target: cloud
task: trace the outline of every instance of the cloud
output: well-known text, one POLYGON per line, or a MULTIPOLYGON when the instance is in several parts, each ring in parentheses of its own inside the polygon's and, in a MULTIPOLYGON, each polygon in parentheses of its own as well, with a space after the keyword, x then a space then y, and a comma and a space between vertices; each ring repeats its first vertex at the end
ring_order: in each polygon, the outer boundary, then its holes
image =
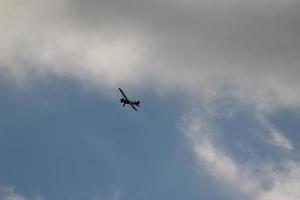
POLYGON ((1 200, 26 200, 26 198, 16 193, 15 194, 14 188, 10 187, 3 187, 5 188, 1 188, 1 200))
POLYGON ((222 145, 216 142, 206 123, 194 116, 185 122, 190 122, 183 129, 185 133, 191 141, 193 145, 194 153, 197 159, 199 167, 202 169, 207 170, 214 179, 219 181, 220 184, 230 189, 234 190, 234 193, 239 195, 237 199, 274 200, 294 200, 300 198, 300 194, 298 189, 300 186, 300 163, 288 159, 281 163, 274 163, 264 160, 260 160, 260 162, 253 164, 250 163, 246 164, 235 161, 234 157, 226 153, 226 151, 220 147, 222 145))
POLYGON ((111 193, 109 197, 103 197, 102 195, 98 194, 95 199, 96 200, 120 200, 121 198, 121 194, 120 189, 116 188, 115 188, 112 193, 111 193))
POLYGON ((107 1, 83 0, 44 1, 30 0, 25 4, 18 0, 2 0, 0 26, 3 31, 0 38, 0 68, 20 82, 33 79, 32 77, 46 78, 49 74, 77 79, 88 85, 97 86, 94 88, 116 87, 121 84, 134 87, 141 87, 148 84, 164 92, 178 90, 208 102, 221 96, 236 98, 243 102, 252 104, 264 110, 280 106, 299 106, 300 98, 298 93, 299 55, 300 46, 298 2, 291 0, 281 1, 277 0, 251 1, 232 0, 224 1, 215 0, 211 1, 173 1, 169 0, 157 1, 117 0, 107 1))
POLYGON ((0 199, 3 200, 44 200, 44 198, 40 195, 36 195, 32 198, 27 198, 22 195, 21 195, 15 191, 15 188, 11 186, 1 186, 0 189, 0 199))
POLYGON ((277 129, 268 121, 267 116, 266 117, 264 113, 257 112, 259 113, 256 113, 256 117, 259 123, 266 128, 270 135, 270 137, 266 141, 273 145, 279 147, 284 150, 289 151, 293 150, 294 148, 294 147, 291 141, 290 141, 277 129))
POLYGON ((130 82, 137 71, 136 66, 142 56, 142 50, 138 36, 128 30, 124 30, 120 33, 112 33, 111 30, 105 30, 105 26, 96 31, 86 31, 71 25, 71 20, 63 14, 68 6, 68 1, 55 1, 51 3, 32 0, 26 4, 16 1, 4 1, 3 14, 0 25, 4 32, 0 39, 2 44, 1 47, 0 66, 2 70, 7 72, 15 79, 19 81, 29 80, 33 77, 44 77, 53 74, 57 76, 76 78, 85 83, 100 85, 105 84, 109 86, 117 82, 130 82))
POLYGON ((287 164, 286 165, 284 169, 284 170, 278 173, 272 173, 273 175, 273 187, 269 190, 261 194, 260 194, 259 198, 262 200, 280 199, 293 200, 299 199, 300 195, 300 193, 298 189, 300 186, 300 164, 292 162, 287 164))
POLYGON ((273 144, 287 150, 292 150, 293 148, 293 146, 289 140, 284 137, 281 133, 277 132, 273 132, 271 135, 272 137, 272 141, 273 139, 272 143, 275 143, 273 144))

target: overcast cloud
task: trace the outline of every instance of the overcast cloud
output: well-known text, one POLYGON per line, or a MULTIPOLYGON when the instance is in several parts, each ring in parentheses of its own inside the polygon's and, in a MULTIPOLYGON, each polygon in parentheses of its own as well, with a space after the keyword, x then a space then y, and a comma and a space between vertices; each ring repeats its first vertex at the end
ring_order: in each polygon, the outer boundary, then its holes
POLYGON ((297 1, 290 0, 282 1, 240 1, 236 0, 226 1, 173 1, 169 0, 157 1, 137 1, 133 0, 121 1, 96 1, 92 0, 84 1, 37 1, 33 0, 24 2, 16 0, 10 1, 2 0, 1 13, 1 68, 12 73, 16 79, 30 79, 33 75, 40 76, 48 73, 75 78, 87 83, 105 86, 115 86, 120 83, 132 85, 141 85, 150 84, 156 87, 172 89, 176 88, 187 89, 193 94, 198 94, 209 99, 222 95, 235 97, 247 103, 253 103, 264 109, 273 106, 299 106, 300 98, 297 92, 299 82, 298 78, 299 70, 299 6, 297 1))

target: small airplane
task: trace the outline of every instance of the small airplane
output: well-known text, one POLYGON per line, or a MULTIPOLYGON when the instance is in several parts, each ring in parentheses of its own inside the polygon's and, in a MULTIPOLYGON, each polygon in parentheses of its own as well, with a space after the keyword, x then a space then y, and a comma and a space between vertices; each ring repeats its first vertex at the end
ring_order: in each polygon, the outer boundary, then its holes
POLYGON ((138 111, 138 110, 135 106, 139 107, 140 105, 140 101, 135 101, 129 100, 121 88, 119 88, 119 92, 120 91, 124 98, 122 98, 120 99, 120 103, 124 103, 123 104, 124 107, 127 103, 128 104, 136 111, 138 111))

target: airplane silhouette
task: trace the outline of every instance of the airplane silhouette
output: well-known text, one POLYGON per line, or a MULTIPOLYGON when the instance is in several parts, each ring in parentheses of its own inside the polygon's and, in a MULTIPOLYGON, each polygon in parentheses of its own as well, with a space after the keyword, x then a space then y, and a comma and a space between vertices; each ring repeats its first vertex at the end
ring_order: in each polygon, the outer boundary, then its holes
POLYGON ((123 104, 124 107, 127 103, 128 104, 136 111, 138 111, 138 110, 135 106, 139 107, 140 105, 140 101, 135 101, 129 100, 121 88, 119 88, 119 92, 120 91, 124 98, 122 98, 120 99, 120 103, 124 103, 123 104))

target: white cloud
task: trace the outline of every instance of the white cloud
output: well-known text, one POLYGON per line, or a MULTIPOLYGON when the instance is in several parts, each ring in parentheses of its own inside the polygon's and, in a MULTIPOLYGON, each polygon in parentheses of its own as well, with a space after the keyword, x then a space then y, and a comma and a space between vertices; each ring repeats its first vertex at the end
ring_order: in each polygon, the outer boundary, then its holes
POLYGON ((88 31, 75 26, 70 18, 66 14, 69 5, 69 1, 39 1, 33 0, 29 1, 25 4, 18 0, 8 1, 3 0, 1 8, 2 14, 0 21, 1 30, 4 30, 0 38, 1 45, 0 50, 0 66, 1 72, 6 72, 19 82, 30 80, 36 77, 43 78, 50 74, 54 74, 58 76, 75 78, 89 85, 96 85, 101 87, 102 85, 114 87, 118 84, 123 83, 135 83, 140 80, 133 77, 139 77, 140 72, 138 65, 143 57, 144 52, 141 38, 134 30, 126 29, 122 29, 119 31, 113 31, 113 27, 106 25, 101 26, 96 30, 88 31))
POLYGON ((273 145, 276 145, 282 148, 291 151, 289 150, 293 150, 293 146, 290 141, 286 138, 279 132, 274 132, 271 134, 273 141, 271 142, 275 144, 273 145))
POLYGON ((294 147, 291 141, 290 141, 285 137, 283 133, 282 133, 271 124, 267 119, 267 118, 264 113, 256 113, 256 117, 259 123, 266 128, 269 132, 270 137, 267 140, 269 143, 275 146, 282 148, 283 150, 290 151, 294 149, 294 147))
POLYGON ((238 195, 240 199, 267 200, 295 200, 300 198, 300 194, 299 190, 300 186, 300 163, 291 160, 287 160, 281 163, 270 163, 267 161, 262 160, 255 165, 238 163, 233 157, 225 153, 224 149, 222 149, 218 143, 214 142, 214 138, 206 124, 194 117, 185 122, 192 121, 186 125, 183 129, 185 133, 191 140, 194 147, 194 152, 199 164, 200 168, 207 170, 214 179, 220 181, 221 184, 234 190, 238 195))
POLYGON ((121 198, 121 193, 119 188, 115 188, 112 193, 111 193, 109 197, 103 197, 103 195, 98 194, 95 199, 96 200, 120 200, 121 198))
POLYGON ((299 189, 300 187, 300 163, 292 162, 288 162, 290 163, 286 163, 283 170, 278 172, 274 172, 274 171, 270 172, 272 176, 273 183, 272 188, 259 194, 259 200, 295 200, 300 198, 300 193, 299 189))
POLYGON ((44 200, 44 199, 41 195, 37 194, 32 198, 27 198, 24 196, 16 192, 14 187, 10 186, 1 186, 0 189, 0 200, 44 200))
POLYGON ((14 188, 10 187, 3 187, 5 188, 1 188, 0 197, 1 200, 26 200, 26 198, 16 193, 15 194, 14 188))

